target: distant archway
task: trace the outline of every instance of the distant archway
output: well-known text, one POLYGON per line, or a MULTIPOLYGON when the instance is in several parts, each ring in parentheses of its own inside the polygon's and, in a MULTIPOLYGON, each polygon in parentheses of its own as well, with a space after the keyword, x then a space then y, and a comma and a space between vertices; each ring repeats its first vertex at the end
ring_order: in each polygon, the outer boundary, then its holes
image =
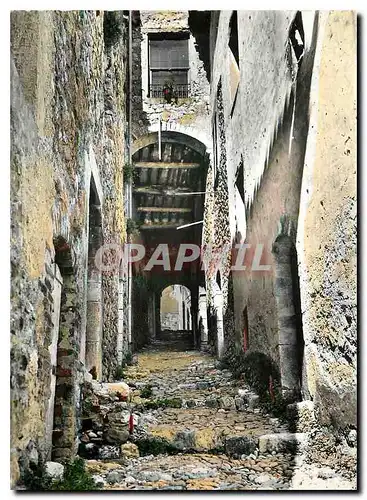
POLYGON ((191 306, 191 293, 189 289, 182 285, 175 284, 167 287, 162 291, 160 299, 160 319, 161 331, 192 331, 191 306))

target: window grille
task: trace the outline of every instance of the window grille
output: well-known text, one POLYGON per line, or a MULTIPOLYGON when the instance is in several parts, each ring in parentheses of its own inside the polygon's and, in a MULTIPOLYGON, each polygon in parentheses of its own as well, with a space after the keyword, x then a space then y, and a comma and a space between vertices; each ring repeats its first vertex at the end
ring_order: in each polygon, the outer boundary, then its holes
POLYGON ((164 89, 167 84, 173 89, 174 97, 179 98, 185 98, 189 96, 188 70, 189 70, 188 45, 188 35, 178 37, 173 34, 157 35, 149 39, 149 96, 161 98, 164 97, 164 89))

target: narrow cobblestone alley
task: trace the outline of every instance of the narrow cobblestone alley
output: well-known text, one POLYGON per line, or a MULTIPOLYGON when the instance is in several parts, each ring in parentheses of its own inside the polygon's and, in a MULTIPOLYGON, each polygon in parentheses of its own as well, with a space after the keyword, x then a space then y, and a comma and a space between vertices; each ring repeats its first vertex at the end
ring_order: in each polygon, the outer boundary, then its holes
MULTIPOLYGON (((330 489, 334 488, 349 489, 354 485, 328 467, 302 466, 302 446, 307 434, 291 434, 286 425, 259 408, 258 397, 240 380, 234 380, 229 370, 220 368, 220 363, 211 356, 198 351, 184 350, 185 342, 179 339, 175 341, 158 341, 138 354, 135 365, 126 368, 124 380, 130 388, 128 402, 121 401, 121 394, 127 395, 127 385, 122 385, 121 393, 104 392, 103 385, 93 382, 94 394, 98 394, 99 402, 94 407, 95 414, 88 416, 84 437, 87 456, 94 452, 101 458, 87 460, 87 469, 105 490, 241 490, 330 489), (127 433, 131 410, 134 425, 129 437, 127 433), (126 442, 118 446, 119 439, 126 442), (103 425, 100 417, 103 413, 103 425)), ((109 384, 117 391, 118 385, 109 384)))
POLYGON ((145 490, 349 490, 357 488, 357 209, 356 164, 357 15, 355 11, 311 10, 13 10, 10 16, 11 117, 10 262, 11 275, 10 354, 11 427, 10 459, 11 489, 38 491, 145 490))

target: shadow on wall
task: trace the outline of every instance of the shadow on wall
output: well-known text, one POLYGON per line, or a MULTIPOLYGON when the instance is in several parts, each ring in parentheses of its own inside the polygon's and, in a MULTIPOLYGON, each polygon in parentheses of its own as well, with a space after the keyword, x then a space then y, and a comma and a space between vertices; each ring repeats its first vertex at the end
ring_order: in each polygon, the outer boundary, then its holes
POLYGON ((281 235, 276 240, 273 246, 273 252, 275 259, 275 275, 274 293, 277 303, 278 317, 279 347, 280 367, 282 387, 289 390, 299 393, 302 383, 302 371, 304 342, 303 338, 300 296, 296 249, 291 239, 285 235, 281 235))

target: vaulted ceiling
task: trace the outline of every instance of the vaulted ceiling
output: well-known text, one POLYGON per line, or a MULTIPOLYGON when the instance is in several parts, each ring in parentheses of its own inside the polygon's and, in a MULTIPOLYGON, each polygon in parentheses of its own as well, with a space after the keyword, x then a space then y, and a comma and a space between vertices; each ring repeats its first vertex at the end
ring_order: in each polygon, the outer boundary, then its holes
POLYGON ((134 206, 136 214, 136 218, 141 224, 140 229, 144 230, 159 229, 175 229, 179 226, 197 221, 203 212, 204 195, 195 194, 205 189, 205 164, 201 155, 186 145, 173 142, 162 142, 160 152, 158 142, 144 147, 135 153, 133 157, 134 175, 134 206))

